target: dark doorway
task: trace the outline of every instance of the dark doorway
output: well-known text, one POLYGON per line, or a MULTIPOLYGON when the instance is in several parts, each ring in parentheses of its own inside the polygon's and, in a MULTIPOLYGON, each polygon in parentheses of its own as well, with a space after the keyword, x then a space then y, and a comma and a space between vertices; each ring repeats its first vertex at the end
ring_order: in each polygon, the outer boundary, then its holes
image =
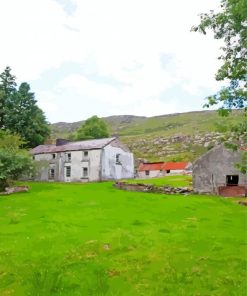
POLYGON ((226 185, 229 186, 237 186, 239 182, 239 176, 237 175, 227 175, 226 178, 226 185))

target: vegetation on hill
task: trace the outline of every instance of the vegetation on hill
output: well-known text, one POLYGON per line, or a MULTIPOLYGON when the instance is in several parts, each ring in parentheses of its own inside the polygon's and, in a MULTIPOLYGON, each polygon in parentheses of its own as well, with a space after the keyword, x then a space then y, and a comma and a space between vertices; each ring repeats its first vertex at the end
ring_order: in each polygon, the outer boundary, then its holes
MULTIPOLYGON (((143 117, 123 115, 107 117, 103 119, 107 124, 112 135, 118 135, 123 142, 134 152, 136 158, 146 159, 150 161, 169 160, 180 161, 184 160, 189 161, 193 160, 216 144, 220 142, 222 137, 226 131, 226 122, 234 125, 241 121, 240 111, 235 110, 230 118, 222 118, 218 116, 216 111, 203 111, 166 115, 151 117, 143 117)), ((51 125, 53 142, 58 137, 67 137, 76 130, 81 123, 56 123, 51 125)))
POLYGON ((86 184, 30 183, 30 192, 0 198, 0 295, 27 296, 25 295, 40 296, 57 295, 61 296, 92 295, 108 296, 113 295, 123 296, 158 295, 245 295, 246 289, 246 207, 234 204, 232 200, 208 196, 196 196, 162 195, 122 191, 113 188, 111 182, 86 184))

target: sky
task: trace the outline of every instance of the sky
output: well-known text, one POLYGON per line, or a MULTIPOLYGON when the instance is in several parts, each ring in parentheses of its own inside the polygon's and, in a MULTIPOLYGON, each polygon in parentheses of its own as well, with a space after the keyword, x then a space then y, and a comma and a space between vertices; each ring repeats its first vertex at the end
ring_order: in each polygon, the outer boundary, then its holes
POLYGON ((215 74, 220 65, 219 57, 221 42, 213 38, 212 33, 203 35, 189 31, 192 26, 199 23, 199 14, 219 7, 220 0, 81 0, 0 0, 0 34, 1 38, 0 61, 0 73, 7 66, 11 67, 13 75, 17 76, 17 83, 28 82, 49 122, 71 122, 83 120, 95 114, 101 117, 113 115, 130 115, 151 116, 174 113, 201 110, 207 96, 215 93, 222 85, 214 80, 215 74))

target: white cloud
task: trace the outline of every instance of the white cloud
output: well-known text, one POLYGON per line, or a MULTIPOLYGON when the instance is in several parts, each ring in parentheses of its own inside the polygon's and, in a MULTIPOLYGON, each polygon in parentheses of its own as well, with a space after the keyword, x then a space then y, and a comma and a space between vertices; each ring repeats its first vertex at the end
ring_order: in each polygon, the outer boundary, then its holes
POLYGON ((68 14, 59 3, 54 0, 35 1, 31 0, 9 0, 0 2, 0 33, 5 45, 1 45, 0 70, 9 64, 20 81, 39 81, 40 87, 37 93, 40 105, 47 113, 52 122, 59 117, 54 115, 54 110, 59 106, 61 116, 60 120, 72 120, 71 116, 61 111, 62 105, 66 108, 64 94, 68 95, 70 103, 77 109, 81 109, 81 119, 88 114, 94 114, 94 110, 84 110, 79 103, 85 99, 102 103, 103 110, 99 113, 108 115, 110 110, 116 114, 126 109, 126 113, 143 112, 142 115, 159 114, 179 111, 184 108, 182 98, 180 104, 174 105, 164 99, 160 99, 160 94, 172 88, 177 87, 192 95, 200 95, 203 89, 208 89, 214 93, 220 85, 214 81, 214 75, 219 65, 218 56, 220 43, 211 36, 203 36, 190 32, 191 26, 199 22, 198 14, 216 7, 219 1, 191 0, 186 1, 176 0, 118 0, 73 0, 73 4, 77 9, 68 14), (69 61, 82 66, 82 74, 64 73, 64 78, 52 87, 47 88, 41 77, 46 70, 59 69, 69 61), (162 54, 171 57, 167 67, 163 67, 160 58, 162 54), (116 84, 103 81, 110 76, 116 84), (93 75, 101 77, 102 81, 93 79, 93 75))

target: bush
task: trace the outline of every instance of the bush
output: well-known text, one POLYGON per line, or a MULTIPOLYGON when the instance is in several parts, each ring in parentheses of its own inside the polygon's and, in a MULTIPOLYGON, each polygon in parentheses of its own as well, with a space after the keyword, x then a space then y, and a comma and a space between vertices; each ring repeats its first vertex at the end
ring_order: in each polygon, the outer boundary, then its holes
POLYGON ((23 142, 21 141, 20 137, 16 135, 12 135, 8 133, 1 132, 0 135, 0 191, 4 190, 8 186, 14 181, 22 177, 30 175, 33 171, 34 167, 33 162, 30 156, 26 150, 20 148, 23 142))

